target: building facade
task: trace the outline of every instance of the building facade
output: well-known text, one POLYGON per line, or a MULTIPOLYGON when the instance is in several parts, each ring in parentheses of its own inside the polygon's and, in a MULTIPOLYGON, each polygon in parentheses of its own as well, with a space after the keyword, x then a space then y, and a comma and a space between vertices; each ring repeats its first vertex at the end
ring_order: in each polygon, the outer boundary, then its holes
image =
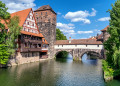
POLYGON ((20 21, 19 24, 22 28, 23 29, 19 32, 21 33, 18 38, 19 39, 14 40, 16 41, 17 44, 18 42, 18 49, 16 51, 16 55, 17 56, 10 58, 9 65, 17 65, 27 63, 39 61, 39 60, 45 58, 43 59, 48 58, 48 43, 45 39, 43 35, 39 32, 38 27, 36 23, 36 22, 33 12, 32 8, 31 8, 29 9, 28 9, 16 12, 11 14, 11 17, 16 16, 18 16, 20 21))
POLYGON ((107 40, 110 36, 108 32, 107 31, 108 27, 109 29, 109 24, 108 26, 101 30, 101 31, 103 34, 103 42, 107 40))
POLYGON ((43 6, 34 11, 35 18, 40 32, 41 32, 49 44, 49 57, 53 58, 54 56, 54 44, 56 40, 56 14, 52 8, 48 5, 44 5, 46 6, 43 6))

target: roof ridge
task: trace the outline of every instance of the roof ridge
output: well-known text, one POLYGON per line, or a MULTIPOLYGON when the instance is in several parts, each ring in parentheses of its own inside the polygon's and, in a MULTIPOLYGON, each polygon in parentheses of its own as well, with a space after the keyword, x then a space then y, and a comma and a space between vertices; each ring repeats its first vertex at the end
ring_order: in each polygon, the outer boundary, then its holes
POLYGON ((33 9, 31 8, 26 9, 22 10, 12 13, 10 14, 13 14, 24 11, 29 9, 33 9))

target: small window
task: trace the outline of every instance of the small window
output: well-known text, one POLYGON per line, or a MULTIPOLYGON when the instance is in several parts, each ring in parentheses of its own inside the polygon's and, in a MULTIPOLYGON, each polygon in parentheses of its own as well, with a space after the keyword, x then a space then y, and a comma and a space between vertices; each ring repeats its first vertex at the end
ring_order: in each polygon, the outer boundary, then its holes
POLYGON ((99 45, 96 46, 99 47, 99 45))
POLYGON ((42 16, 42 11, 41 14, 42 16))
POLYGON ((86 46, 87 48, 87 45, 86 46))
POLYGON ((41 47, 41 44, 38 44, 39 47, 41 47))
POLYGON ((74 46, 77 47, 77 45, 74 46))
POLYGON ((37 12, 36 15, 38 15, 37 12))
POLYGON ((25 32, 25 27, 24 30, 25 32))
POLYGON ((27 47, 27 43, 25 43, 24 45, 25 49, 27 47))
POLYGON ((47 16, 47 11, 46 14, 47 16))
POLYGON ((62 46, 63 48, 63 45, 62 46))
POLYGON ((34 26, 34 23, 31 25, 34 26))
POLYGON ((59 48, 59 45, 58 46, 59 48))
POLYGON ((27 22, 27 25, 29 25, 29 22, 27 22))

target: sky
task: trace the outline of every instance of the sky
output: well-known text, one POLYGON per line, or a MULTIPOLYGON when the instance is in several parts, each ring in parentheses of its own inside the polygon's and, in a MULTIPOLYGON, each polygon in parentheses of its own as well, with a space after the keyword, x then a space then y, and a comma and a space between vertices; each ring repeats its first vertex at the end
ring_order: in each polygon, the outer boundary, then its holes
POLYGON ((71 37, 73 39, 84 39, 89 38, 101 33, 100 29, 101 30, 103 29, 108 25, 109 25, 110 16, 109 12, 107 12, 108 9, 112 9, 111 5, 113 2, 114 4, 116 0, 0 0, 7 5, 5 6, 8 7, 8 12, 12 13, 18 11, 23 10, 29 8, 33 8, 33 10, 35 10, 44 5, 50 5, 52 8, 57 14, 57 28, 59 28, 67 37, 67 38, 71 37))

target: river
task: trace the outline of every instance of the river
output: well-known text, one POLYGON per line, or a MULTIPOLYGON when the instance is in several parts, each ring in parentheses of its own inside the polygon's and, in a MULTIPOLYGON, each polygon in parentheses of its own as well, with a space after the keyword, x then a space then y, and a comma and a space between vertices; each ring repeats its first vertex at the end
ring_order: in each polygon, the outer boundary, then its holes
POLYGON ((83 57, 82 62, 78 61, 73 61, 71 56, 69 55, 66 60, 65 58, 64 60, 62 59, 52 60, 40 62, 33 63, 10 67, 6 69, 0 69, 0 86, 120 86, 120 81, 114 80, 108 83, 105 83, 103 77, 102 66, 101 68, 102 64, 101 60, 86 60, 87 56, 86 53, 83 57))

